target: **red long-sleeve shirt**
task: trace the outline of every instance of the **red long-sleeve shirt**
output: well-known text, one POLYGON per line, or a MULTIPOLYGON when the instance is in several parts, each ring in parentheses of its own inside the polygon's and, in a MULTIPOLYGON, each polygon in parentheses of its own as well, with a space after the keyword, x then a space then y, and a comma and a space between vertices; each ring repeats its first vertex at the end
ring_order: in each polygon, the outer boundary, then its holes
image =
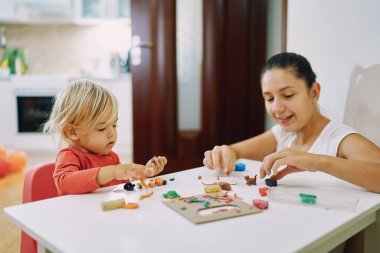
POLYGON ((87 193, 99 188, 128 182, 128 180, 112 180, 106 184, 102 185, 99 185, 96 180, 99 169, 104 166, 121 164, 117 153, 111 152, 106 155, 98 155, 86 153, 72 147, 68 147, 61 150, 57 155, 55 169, 53 176, 57 189, 58 195, 77 194, 87 193))

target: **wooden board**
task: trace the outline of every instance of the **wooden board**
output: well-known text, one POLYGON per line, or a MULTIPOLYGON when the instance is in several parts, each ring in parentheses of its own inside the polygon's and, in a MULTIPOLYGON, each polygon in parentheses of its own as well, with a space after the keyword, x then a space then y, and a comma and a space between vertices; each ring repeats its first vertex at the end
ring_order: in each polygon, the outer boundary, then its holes
POLYGON ((231 199, 228 201, 217 197, 213 197, 216 195, 207 194, 209 195, 202 195, 192 196, 195 200, 201 202, 186 202, 190 200, 187 198, 183 198, 175 199, 167 201, 162 201, 164 204, 192 222, 196 224, 204 223, 214 221, 246 215, 253 214, 261 212, 261 210, 237 198, 233 197, 227 197, 231 199))

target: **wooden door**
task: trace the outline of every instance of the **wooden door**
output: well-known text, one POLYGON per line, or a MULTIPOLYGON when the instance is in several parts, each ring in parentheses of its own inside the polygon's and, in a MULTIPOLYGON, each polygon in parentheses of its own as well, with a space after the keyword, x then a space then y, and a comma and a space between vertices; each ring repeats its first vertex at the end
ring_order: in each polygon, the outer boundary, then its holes
POLYGON ((218 144, 230 143, 247 138, 264 131, 264 108, 259 84, 260 70, 265 61, 266 29, 266 0, 251 1, 247 0, 209 0, 203 1, 203 31, 204 29, 202 80, 201 130, 197 131, 179 131, 177 124, 177 90, 176 71, 175 0, 131 0, 132 35, 141 37, 142 45, 152 45, 141 49, 141 65, 131 65, 133 88, 133 136, 134 162, 144 163, 151 157, 155 155, 165 155, 169 161, 164 173, 168 173, 202 165, 204 151, 218 144))

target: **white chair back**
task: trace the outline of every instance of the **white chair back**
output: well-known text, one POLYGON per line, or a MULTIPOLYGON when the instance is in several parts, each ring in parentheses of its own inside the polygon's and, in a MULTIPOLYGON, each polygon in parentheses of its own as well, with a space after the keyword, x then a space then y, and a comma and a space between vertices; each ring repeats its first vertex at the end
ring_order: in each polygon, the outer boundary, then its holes
POLYGON ((366 69, 358 65, 354 69, 351 76, 349 89, 346 102, 344 118, 344 123, 353 127, 361 134, 380 146, 380 64, 375 64, 366 69))

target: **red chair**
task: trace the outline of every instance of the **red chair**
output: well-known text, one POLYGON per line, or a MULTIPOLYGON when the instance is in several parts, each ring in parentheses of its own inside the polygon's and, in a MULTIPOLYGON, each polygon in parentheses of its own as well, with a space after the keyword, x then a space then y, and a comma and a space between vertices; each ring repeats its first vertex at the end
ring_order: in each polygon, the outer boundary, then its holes
MULTIPOLYGON (((23 203, 25 203, 56 197, 57 193, 56 187, 53 178, 53 174, 55 166, 55 162, 48 162, 43 164, 38 165, 28 170, 26 174, 24 182, 23 195, 23 203)), ((37 242, 28 235, 22 231, 21 238, 21 242, 20 253, 37 253, 37 242)))

